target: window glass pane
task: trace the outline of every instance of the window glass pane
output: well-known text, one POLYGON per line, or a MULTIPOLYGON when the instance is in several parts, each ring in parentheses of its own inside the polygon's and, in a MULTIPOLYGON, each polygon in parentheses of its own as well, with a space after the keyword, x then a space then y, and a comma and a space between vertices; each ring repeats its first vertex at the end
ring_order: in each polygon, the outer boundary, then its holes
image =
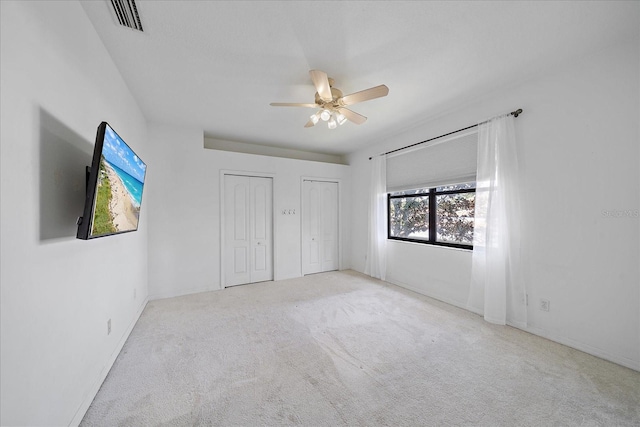
POLYGON ((404 195, 406 195, 425 194, 429 192, 429 188, 418 188, 420 189, 401 190, 403 191, 391 192, 390 194, 391 196, 404 195))
POLYGON ((448 185, 435 188, 437 192, 447 191, 451 191, 467 189, 475 189, 476 187, 475 182, 469 182, 465 183, 449 185, 448 185))
POLYGON ((436 195, 436 201, 437 207, 436 213, 437 241, 442 242, 466 244, 473 244, 475 193, 470 193, 464 193, 441 195, 436 195))
POLYGON ((389 214, 390 232, 390 236, 397 237, 428 240, 429 236, 428 227, 428 219, 429 205, 428 196, 419 196, 415 197, 410 197, 390 199, 390 210, 389 214))

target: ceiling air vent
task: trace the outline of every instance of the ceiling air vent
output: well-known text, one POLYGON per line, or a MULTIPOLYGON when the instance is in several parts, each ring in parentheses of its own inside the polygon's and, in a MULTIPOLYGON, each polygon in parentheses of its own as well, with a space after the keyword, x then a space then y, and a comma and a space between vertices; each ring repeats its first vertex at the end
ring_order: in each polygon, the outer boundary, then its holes
POLYGON ((119 23, 124 26, 142 32, 143 29, 136 5, 134 0, 111 0, 111 3, 119 23))

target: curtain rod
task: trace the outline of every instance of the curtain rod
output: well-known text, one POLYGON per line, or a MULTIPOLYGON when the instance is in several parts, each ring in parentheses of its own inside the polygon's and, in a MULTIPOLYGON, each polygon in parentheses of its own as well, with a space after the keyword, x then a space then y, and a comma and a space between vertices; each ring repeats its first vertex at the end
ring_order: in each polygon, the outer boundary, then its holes
MULTIPOLYGON (((419 145, 428 142, 447 136, 467 130, 476 127, 481 124, 487 123, 490 120, 485 120, 487 121, 482 122, 453 131, 439 136, 435 137, 416 143, 407 146, 392 150, 380 155, 387 155, 399 151, 419 145)), ((523 111, 522 109, 517 109, 509 114, 517 118, 523 111)), ((370 161, 373 157, 369 157, 370 161)))

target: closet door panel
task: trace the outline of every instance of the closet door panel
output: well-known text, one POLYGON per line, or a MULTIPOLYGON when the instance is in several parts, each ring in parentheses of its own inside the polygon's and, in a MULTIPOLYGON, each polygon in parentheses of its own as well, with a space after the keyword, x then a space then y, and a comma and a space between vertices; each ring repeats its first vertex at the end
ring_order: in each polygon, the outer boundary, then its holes
POLYGON ((223 219, 224 238, 222 258, 224 269, 224 286, 231 286, 273 279, 273 247, 272 179, 268 178, 232 175, 224 175, 224 212, 223 219))
POLYGON ((303 232, 302 245, 303 275, 339 269, 338 208, 338 184, 334 182, 308 181, 304 180, 303 185, 303 218, 302 222, 303 232))

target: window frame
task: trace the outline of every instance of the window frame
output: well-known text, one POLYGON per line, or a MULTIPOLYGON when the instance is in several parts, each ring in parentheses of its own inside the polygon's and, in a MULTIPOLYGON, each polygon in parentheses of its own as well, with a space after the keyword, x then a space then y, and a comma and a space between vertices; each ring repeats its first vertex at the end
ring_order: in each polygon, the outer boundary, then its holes
MULTIPOLYGON (((441 191, 436 191, 438 187, 431 187, 428 191, 409 195, 403 194, 393 196, 390 192, 387 195, 387 240, 393 240, 404 241, 423 244, 448 247, 461 249, 472 250, 473 244, 466 244, 450 242, 445 242, 437 241, 437 230, 435 229, 437 217, 437 196, 464 193, 474 193, 475 198, 476 188, 470 189, 464 189, 441 191), (429 216, 428 214, 429 236, 428 240, 424 239, 417 239, 394 236, 391 235, 391 200, 410 197, 423 197, 428 195, 429 216), (432 231, 432 223, 434 228, 432 231)), ((439 187, 444 187, 448 185, 442 185, 439 187)))

